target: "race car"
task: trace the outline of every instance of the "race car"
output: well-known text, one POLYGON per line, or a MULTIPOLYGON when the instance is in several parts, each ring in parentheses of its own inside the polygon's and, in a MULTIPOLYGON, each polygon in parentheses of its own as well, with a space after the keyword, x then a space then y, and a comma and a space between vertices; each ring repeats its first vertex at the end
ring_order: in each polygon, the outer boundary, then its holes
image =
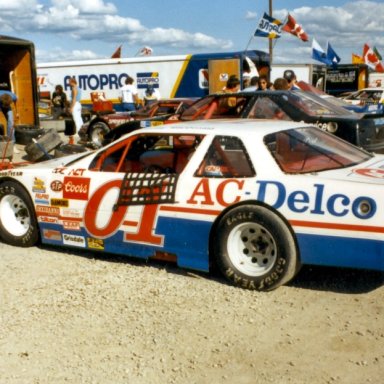
POLYGON ((82 126, 78 133, 80 137, 81 143, 91 145, 95 148, 99 148, 102 144, 104 136, 109 132, 122 124, 127 124, 132 130, 140 128, 140 121, 145 119, 154 122, 151 124, 156 125, 156 121, 162 121, 175 114, 181 113, 185 108, 193 103, 196 99, 188 98, 175 98, 173 99, 163 99, 155 101, 136 111, 130 112, 100 112, 93 115, 91 119, 82 126))
POLYGON ((380 104, 384 104, 384 88, 378 87, 374 87, 372 88, 364 88, 350 94, 346 96, 341 98, 348 103, 354 105, 372 105, 380 103, 380 104))
MULTIPOLYGON (((310 123, 369 151, 384 153, 384 115, 358 114, 334 104, 311 92, 297 90, 293 91, 264 91, 211 94, 200 99, 194 103, 182 113, 171 117, 163 122, 168 124, 183 121, 231 118, 242 118, 288 120, 310 123)), ((106 135, 104 144, 109 143, 124 134, 129 132, 133 129, 127 124, 123 124, 106 135)))
POLYGON ((144 259, 161 258, 175 261, 180 267, 204 271, 215 265, 230 282, 239 287, 258 290, 270 290, 290 281, 304 264, 384 270, 384 156, 371 154, 311 125, 286 121, 234 119, 180 123, 167 127, 148 128, 137 130, 98 150, 4 171, 0 175, 0 236, 3 241, 14 246, 31 247, 38 243, 138 257, 144 259))

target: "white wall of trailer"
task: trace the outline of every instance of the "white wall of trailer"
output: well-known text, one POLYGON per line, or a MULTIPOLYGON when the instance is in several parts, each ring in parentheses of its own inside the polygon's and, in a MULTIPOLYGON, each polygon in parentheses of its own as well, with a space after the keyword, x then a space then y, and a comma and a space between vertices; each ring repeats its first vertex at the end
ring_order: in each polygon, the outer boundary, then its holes
POLYGON ((125 80, 128 75, 134 78, 136 87, 139 89, 139 95, 142 96, 149 82, 156 87, 163 98, 171 97, 179 75, 189 55, 178 55, 176 56, 168 56, 144 57, 117 59, 96 60, 41 63, 37 65, 37 72, 40 94, 52 94, 56 85, 61 84, 68 96, 70 95, 69 78, 75 76, 82 91, 82 103, 90 103, 91 99, 91 92, 104 92, 107 99, 117 102, 119 94, 118 89, 124 84, 125 80))

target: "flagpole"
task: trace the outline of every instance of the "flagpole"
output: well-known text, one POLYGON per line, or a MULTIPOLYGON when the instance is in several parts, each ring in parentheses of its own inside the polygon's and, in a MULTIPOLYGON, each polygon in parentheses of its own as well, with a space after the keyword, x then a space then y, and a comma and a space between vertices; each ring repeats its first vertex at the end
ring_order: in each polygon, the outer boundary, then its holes
MULTIPOLYGON (((270 62, 270 66, 272 66, 273 58, 273 44, 272 39, 269 39, 269 52, 270 62)), ((272 0, 269 0, 269 13, 271 17, 273 17, 272 13, 273 11, 272 0)))

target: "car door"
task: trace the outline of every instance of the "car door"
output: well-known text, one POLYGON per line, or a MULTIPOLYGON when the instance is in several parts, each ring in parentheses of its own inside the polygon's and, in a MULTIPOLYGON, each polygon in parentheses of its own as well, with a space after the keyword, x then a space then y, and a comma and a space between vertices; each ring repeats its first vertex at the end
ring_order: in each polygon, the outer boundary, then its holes
POLYGON ((178 179, 189 159, 189 155, 195 150, 194 142, 182 143, 180 139, 181 135, 158 133, 141 133, 119 142, 115 145, 99 152, 91 163, 88 172, 92 182, 91 193, 83 214, 86 236, 92 243, 98 243, 101 249, 115 253, 128 254, 145 258, 154 256, 157 252, 172 249, 172 242, 167 242, 167 237, 177 221, 164 216, 160 210, 163 205, 171 206, 177 204, 175 198, 178 179))

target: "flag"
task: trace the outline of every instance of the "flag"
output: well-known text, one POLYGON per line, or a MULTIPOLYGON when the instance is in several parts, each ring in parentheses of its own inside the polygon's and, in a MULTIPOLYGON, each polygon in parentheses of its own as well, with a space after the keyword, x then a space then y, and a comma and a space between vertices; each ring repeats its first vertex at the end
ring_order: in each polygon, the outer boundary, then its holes
POLYGON ((281 21, 270 16, 264 12, 263 16, 260 20, 257 28, 254 34, 254 36, 265 37, 273 39, 274 38, 279 38, 281 35, 281 29, 282 23, 281 21))
POLYGON ((341 61, 340 57, 339 57, 331 46, 329 42, 327 44, 327 58, 331 63, 334 67, 341 61))
POLYGON ((122 46, 120 45, 115 51, 112 55, 111 58, 121 58, 121 50, 122 46))
POLYGON ((308 35, 305 33, 303 29, 295 20, 290 14, 288 14, 288 18, 286 23, 282 28, 282 30, 298 37, 299 38, 303 41, 308 41, 308 35))
POLYGON ((312 58, 317 61, 319 61, 327 65, 332 65, 332 63, 327 56, 327 55, 315 39, 313 39, 312 46, 312 58))
POLYGON ((364 64, 365 62, 363 57, 359 55, 352 53, 352 64, 364 64))
POLYGON ((363 50, 363 55, 365 63, 371 68, 378 72, 384 72, 384 66, 379 59, 374 51, 366 44, 365 43, 363 50))
POLYGON ((379 60, 382 61, 382 57, 379 53, 376 47, 373 47, 373 50, 379 60))
POLYGON ((151 55, 153 51, 152 48, 148 47, 149 46, 144 46, 140 51, 140 55, 143 56, 147 56, 151 55))

